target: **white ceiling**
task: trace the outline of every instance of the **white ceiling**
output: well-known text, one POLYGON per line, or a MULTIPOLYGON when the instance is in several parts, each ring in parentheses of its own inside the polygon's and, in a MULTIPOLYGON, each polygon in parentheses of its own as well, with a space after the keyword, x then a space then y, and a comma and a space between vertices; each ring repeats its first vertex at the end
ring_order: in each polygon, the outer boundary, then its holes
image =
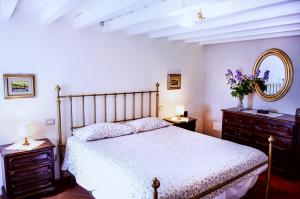
POLYGON ((0 0, 0 17, 6 20, 9 20, 14 17, 14 13, 21 11, 35 14, 42 25, 48 25, 54 23, 62 18, 70 20, 75 28, 80 29, 99 24, 103 25, 102 31, 107 32, 120 31, 132 36, 144 34, 152 38, 166 38, 171 41, 181 40, 187 43, 198 43, 201 45, 268 38, 300 35, 300 0, 0 0), (193 27, 185 28, 180 25, 183 17, 188 13, 197 13, 201 10, 205 18, 197 21, 193 27))

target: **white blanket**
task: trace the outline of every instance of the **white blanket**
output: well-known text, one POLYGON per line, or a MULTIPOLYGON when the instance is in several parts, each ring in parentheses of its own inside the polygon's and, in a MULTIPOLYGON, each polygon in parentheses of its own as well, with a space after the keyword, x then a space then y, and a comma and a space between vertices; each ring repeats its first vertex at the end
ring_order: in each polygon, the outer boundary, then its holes
MULTIPOLYGON (((86 189, 93 192, 94 197, 98 199, 113 199, 117 198, 130 199, 152 199, 153 195, 153 189, 151 186, 153 178, 157 177, 161 183, 159 190, 159 195, 160 199, 189 198, 229 179, 267 160, 267 156, 260 151, 249 147, 197 133, 185 130, 174 126, 170 126, 162 129, 114 138, 88 142, 82 142, 74 137, 68 138, 66 152, 66 156, 62 168, 64 170, 69 170, 76 178, 77 183, 86 189)), ((219 195, 233 186, 261 173, 267 167, 264 167, 207 196, 206 198, 212 198, 219 195)))

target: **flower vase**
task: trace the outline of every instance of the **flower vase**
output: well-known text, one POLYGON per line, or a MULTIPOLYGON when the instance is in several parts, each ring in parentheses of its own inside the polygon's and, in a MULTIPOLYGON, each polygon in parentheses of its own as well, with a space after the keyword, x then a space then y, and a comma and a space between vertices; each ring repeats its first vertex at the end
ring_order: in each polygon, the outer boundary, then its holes
POLYGON ((244 97, 243 95, 239 96, 238 97, 238 103, 239 101, 237 108, 238 111, 243 111, 244 109, 243 101, 244 97))

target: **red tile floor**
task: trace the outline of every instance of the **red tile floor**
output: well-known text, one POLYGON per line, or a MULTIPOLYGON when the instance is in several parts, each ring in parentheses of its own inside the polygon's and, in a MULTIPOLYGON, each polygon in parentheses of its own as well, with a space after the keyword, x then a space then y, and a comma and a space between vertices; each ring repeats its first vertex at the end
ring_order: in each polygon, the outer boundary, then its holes
MULTIPOLYGON (((290 180, 284 179, 275 175, 272 175, 271 180, 271 185, 270 198, 273 199, 300 199, 300 179, 296 180, 290 180)), ((89 193, 79 186, 77 185, 72 185, 74 186, 69 186, 67 187, 62 191, 56 195, 49 197, 43 198, 46 199, 92 199, 92 197, 89 193)), ((262 199, 266 196, 265 195, 264 189, 261 190, 250 195, 249 199, 262 199)), ((0 195, 0 199, 2 199, 1 197, 0 195)))
MULTIPOLYGON (((289 180, 275 175, 272 175, 270 181, 270 198, 273 199, 300 199, 300 179, 289 180)), ((262 189, 257 192, 252 194, 250 197, 252 199, 257 199, 264 198, 265 194, 265 189, 262 189)), ((260 176, 260 180, 265 179, 264 176, 260 176)))

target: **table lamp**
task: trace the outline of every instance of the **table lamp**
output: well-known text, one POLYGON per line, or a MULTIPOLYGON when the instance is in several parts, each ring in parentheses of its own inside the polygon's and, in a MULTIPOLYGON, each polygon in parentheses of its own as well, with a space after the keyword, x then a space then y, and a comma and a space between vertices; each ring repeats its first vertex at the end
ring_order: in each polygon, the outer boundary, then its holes
POLYGON ((184 106, 182 105, 176 105, 175 112, 177 116, 177 119, 180 120, 181 120, 181 115, 185 114, 184 113, 184 106))
POLYGON ((29 137, 33 135, 33 132, 31 123, 27 122, 23 122, 25 123, 20 123, 18 126, 18 131, 19 137, 23 138, 24 140, 24 141, 23 145, 26 146, 30 145, 28 138, 29 137))

